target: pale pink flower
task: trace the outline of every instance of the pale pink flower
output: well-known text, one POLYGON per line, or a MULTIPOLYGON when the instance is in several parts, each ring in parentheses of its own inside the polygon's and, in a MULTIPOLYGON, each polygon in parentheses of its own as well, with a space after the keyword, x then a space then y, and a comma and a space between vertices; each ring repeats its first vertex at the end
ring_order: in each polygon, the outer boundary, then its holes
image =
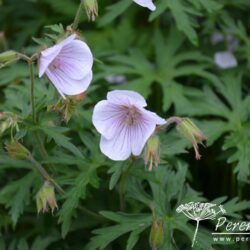
POLYGON ((143 7, 145 7, 151 10, 152 11, 156 10, 156 8, 153 2, 151 1, 153 0, 133 0, 134 2, 143 7))
POLYGON ((104 154, 113 160, 126 160, 131 154, 136 156, 140 155, 148 139, 154 132, 156 128, 156 125, 162 125, 166 123, 166 121, 158 116, 158 115, 145 109, 147 105, 145 99, 139 94, 133 91, 119 90, 115 90, 107 93, 107 100, 100 101, 94 108, 93 117, 93 123, 97 130, 101 135, 100 148, 103 154, 104 154))
POLYGON ((39 59, 39 77, 42 77, 44 73, 45 73, 61 95, 64 97, 64 95, 77 95, 83 92, 87 89, 91 82, 92 78, 92 73, 93 57, 91 52, 89 48, 86 43, 76 38, 75 33, 64 40, 57 44, 52 47, 48 48, 41 52, 41 55, 39 59))

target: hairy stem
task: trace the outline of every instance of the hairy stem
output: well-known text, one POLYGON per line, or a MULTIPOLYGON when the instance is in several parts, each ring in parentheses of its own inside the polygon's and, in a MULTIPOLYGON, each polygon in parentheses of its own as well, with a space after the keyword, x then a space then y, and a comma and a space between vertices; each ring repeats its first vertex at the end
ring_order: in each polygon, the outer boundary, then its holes
POLYGON ((34 76, 34 71, 33 62, 31 61, 29 61, 30 74, 31 84, 31 98, 32 114, 33 122, 36 123, 36 118, 35 103, 34 88, 35 81, 34 76))
POLYGON ((171 117, 166 120, 167 126, 171 125, 169 124, 175 124, 173 123, 178 124, 182 121, 182 118, 177 116, 172 116, 174 117, 171 117))
POLYGON ((132 159, 132 161, 125 172, 122 175, 120 182, 119 189, 120 205, 120 209, 121 211, 125 211, 126 207, 125 199, 124 198, 125 192, 127 181, 129 174, 130 171, 133 165, 134 161, 134 159, 132 159))
POLYGON ((168 118, 167 120, 166 118, 166 123, 163 125, 159 126, 156 128, 156 132, 158 132, 166 129, 171 125, 173 124, 178 125, 182 120, 182 118, 177 116, 175 116, 168 118))
POLYGON ((29 154, 27 158, 32 164, 35 168, 42 176, 43 178, 53 184, 56 189, 61 193, 64 194, 64 191, 63 190, 49 174, 43 167, 40 163, 35 160, 31 154, 29 154))

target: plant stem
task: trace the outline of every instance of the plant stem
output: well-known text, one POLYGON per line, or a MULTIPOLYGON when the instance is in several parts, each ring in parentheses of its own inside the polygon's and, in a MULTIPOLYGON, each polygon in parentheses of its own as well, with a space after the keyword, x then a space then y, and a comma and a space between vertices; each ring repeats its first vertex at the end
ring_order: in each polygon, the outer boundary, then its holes
POLYGON ((94 218, 99 221, 105 222, 109 221, 104 217, 103 217, 97 213, 93 211, 92 211, 87 208, 83 206, 80 206, 79 209, 84 213, 88 215, 93 217, 94 218))
POLYGON ((35 104, 34 88, 35 81, 34 78, 34 71, 33 62, 31 61, 29 61, 30 74, 31 84, 31 100, 32 112, 33 122, 36 123, 36 119, 35 104))
POLYGON ((72 25, 72 27, 75 31, 78 27, 78 25, 80 21, 81 11, 82 13, 82 7, 83 1, 81 1, 75 16, 74 21, 72 25))
POLYGON ((178 125, 182 120, 182 118, 177 116, 172 116, 174 117, 171 117, 167 119, 166 118, 166 123, 163 125, 157 127, 156 130, 157 131, 161 131, 166 129, 171 125, 173 124, 178 125))
POLYGON ((29 154, 27 158, 33 165, 43 177, 46 180, 53 184, 58 191, 63 194, 66 193, 63 190, 49 174, 43 167, 40 163, 35 160, 31 154, 29 154))
POLYGON ((166 120, 167 124, 168 127, 170 124, 176 123, 174 124, 179 124, 182 120, 182 118, 177 116, 172 116, 174 117, 170 117, 170 118, 166 120))
POLYGON ((134 161, 132 158, 132 161, 125 172, 122 175, 119 187, 120 206, 120 209, 121 211, 125 211, 126 207, 125 198, 124 200, 124 195, 126 187, 127 181, 129 174, 130 171, 133 165, 134 161))

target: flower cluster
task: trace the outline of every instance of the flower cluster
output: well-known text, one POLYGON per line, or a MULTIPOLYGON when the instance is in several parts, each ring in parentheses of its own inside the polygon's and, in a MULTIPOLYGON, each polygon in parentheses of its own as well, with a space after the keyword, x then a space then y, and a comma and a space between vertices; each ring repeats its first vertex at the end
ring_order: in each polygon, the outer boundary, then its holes
MULTIPOLYGON (((101 134, 100 145, 101 152, 109 158, 116 161, 122 161, 127 159, 131 156, 140 156, 144 149, 144 160, 150 171, 160 163, 160 140, 157 134, 162 128, 168 126, 172 123, 176 123, 179 130, 185 138, 192 142, 195 149, 197 159, 199 159, 198 145, 206 138, 193 122, 186 118, 173 117, 167 120, 162 118, 155 113, 146 109, 147 103, 143 96, 136 92, 125 90, 114 90, 107 93, 107 99, 99 102, 95 105, 93 112, 92 121, 97 131, 101 134)), ((55 45, 45 48, 41 52, 30 57, 14 51, 8 51, 0 54, 0 66, 22 59, 29 63, 31 75, 31 102, 33 118, 33 123, 37 122, 35 111, 34 98, 34 80, 33 63, 38 59, 39 73, 39 77, 46 75, 62 97, 56 105, 49 105, 48 110, 57 112, 63 115, 64 121, 68 122, 77 105, 85 96, 93 76, 92 70, 93 62, 93 56, 91 51, 87 44, 79 38, 76 29, 78 21, 78 12, 73 25, 68 27, 65 34, 63 28, 55 45)), ((49 177, 50 183, 46 182, 38 194, 37 199, 38 211, 46 211, 50 206, 53 211, 57 206, 54 196, 54 186, 60 190, 60 187, 49 177)), ((11 143, 6 145, 6 149, 10 157, 14 159, 29 159, 46 179, 49 175, 34 159, 29 150, 19 143, 16 139, 12 138, 11 143)), ((16 115, 8 112, 0 112, 0 136, 10 127, 13 134, 13 129, 18 130, 18 120, 16 115)), ((98 13, 98 6, 96 0, 83 1, 90 19, 94 20, 98 13)), ((136 4, 154 11, 156 8, 152 0, 133 0, 136 4)), ((127 82, 125 76, 110 76, 107 81, 119 83, 127 82)))
MULTIPOLYGON (((101 135, 100 148, 102 153, 113 160, 120 161, 128 159, 131 155, 136 156, 140 156, 145 146, 144 154, 145 164, 149 166, 149 170, 152 170, 153 165, 157 167, 160 162, 159 147, 160 144, 158 136, 155 135, 157 126, 161 126, 166 125, 167 121, 156 114, 145 109, 147 105, 145 99, 138 92, 123 90, 115 90, 107 93, 107 100, 99 101, 94 108, 92 121, 96 129, 101 135)), ((82 95, 87 89, 91 82, 92 78, 93 55, 86 43, 77 38, 76 34, 72 34, 52 47, 43 50, 39 58, 39 76, 46 74, 52 83, 65 100, 65 102, 59 103, 54 109, 64 112, 64 118, 67 122, 70 118, 71 102, 67 102, 65 95, 82 95)), ((198 129, 192 121, 187 118, 178 118, 172 119, 177 124, 177 128, 184 137, 193 143, 197 159, 199 159, 198 143, 206 139, 202 132, 198 129)), ((134 1, 140 5, 152 8, 152 1, 141 1, 134 1)))

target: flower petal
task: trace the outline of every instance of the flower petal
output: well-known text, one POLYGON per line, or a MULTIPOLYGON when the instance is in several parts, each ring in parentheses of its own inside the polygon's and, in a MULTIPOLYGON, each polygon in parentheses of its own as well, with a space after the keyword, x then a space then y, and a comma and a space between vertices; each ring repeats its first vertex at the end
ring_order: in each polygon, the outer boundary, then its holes
POLYGON ((64 46, 68 44, 74 40, 76 36, 77 35, 73 34, 61 42, 41 52, 41 55, 39 61, 39 77, 41 77, 45 72, 52 61, 58 56, 60 52, 63 47, 64 46))
POLYGON ((73 34, 67 37, 67 38, 63 40, 59 43, 58 44, 58 45, 65 46, 70 43, 76 38, 76 34, 73 34))
POLYGON ((87 89, 91 82, 93 75, 91 70, 88 75, 82 79, 80 80, 75 80, 70 78, 62 71, 58 69, 52 71, 48 69, 47 68, 46 74, 50 80, 54 85, 62 96, 64 96, 64 94, 69 95, 77 95, 83 92, 87 89))
POLYGON ((140 124, 134 127, 132 131, 131 130, 131 135, 132 145, 131 143, 132 151, 133 155, 137 156, 141 154, 144 147, 146 143, 149 138, 153 133, 156 127, 154 123, 150 122, 149 122, 145 120, 140 124))
POLYGON ((147 106, 146 102, 143 96, 142 96, 136 92, 132 91, 122 90, 116 90, 108 92, 107 97, 108 100, 113 103, 121 105, 135 105, 140 107, 144 107, 147 106))
POLYGON ((79 40, 75 40, 70 43, 64 46, 63 47, 60 52, 57 58, 59 59, 61 63, 60 68, 71 78, 77 80, 79 80, 83 78, 87 75, 88 75, 92 68, 93 64, 93 56, 87 44, 82 41, 79 40))
POLYGON ((156 10, 156 8, 152 1, 153 0, 133 0, 134 2, 143 7, 145 7, 151 10, 152 11, 156 10))
POLYGON ((45 50, 41 52, 41 55, 39 59, 39 77, 42 77, 45 72, 50 64, 57 56, 60 52, 62 48, 62 46, 60 45, 56 45, 52 47, 45 50))
POLYGON ((226 69, 236 67, 238 65, 237 61, 235 57, 231 52, 227 51, 222 51, 224 52, 217 52, 214 57, 215 64, 219 67, 223 69, 226 69))
POLYGON ((130 130, 125 126, 126 127, 122 126, 120 128, 120 132, 116 134, 113 138, 109 140, 102 136, 101 138, 100 145, 101 152, 113 160, 119 161, 128 159, 131 153, 131 151, 130 134, 129 136, 130 130))
POLYGON ((145 119, 149 120, 153 122, 157 125, 162 125, 166 124, 166 120, 162 118, 155 113, 147 110, 142 111, 144 112, 144 115, 145 119))
POLYGON ((119 106, 115 104, 113 104, 105 100, 97 103, 94 108, 92 120, 95 127, 99 133, 103 135, 106 139, 111 139, 118 132, 120 131, 116 131, 118 130, 123 121, 123 115, 119 106))
POLYGON ((156 125, 162 125, 166 123, 165 119, 163 119, 156 114, 152 112, 145 110, 141 110, 142 117, 140 123, 134 127, 131 134, 132 148, 132 153, 137 156, 140 155, 146 143, 149 138, 154 132, 156 128, 156 125))

